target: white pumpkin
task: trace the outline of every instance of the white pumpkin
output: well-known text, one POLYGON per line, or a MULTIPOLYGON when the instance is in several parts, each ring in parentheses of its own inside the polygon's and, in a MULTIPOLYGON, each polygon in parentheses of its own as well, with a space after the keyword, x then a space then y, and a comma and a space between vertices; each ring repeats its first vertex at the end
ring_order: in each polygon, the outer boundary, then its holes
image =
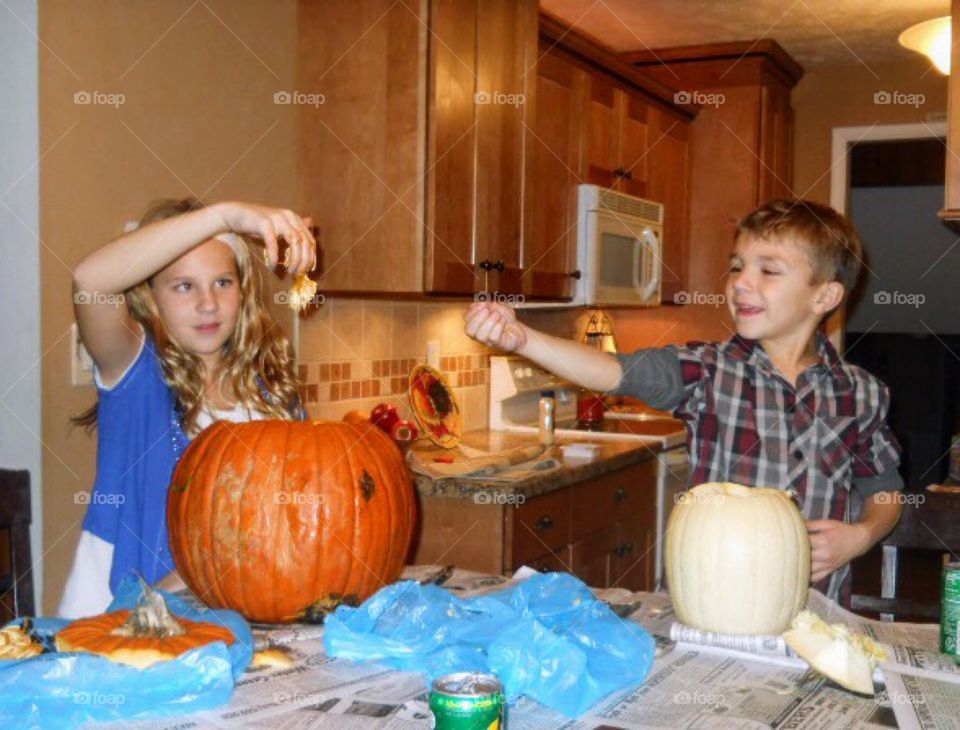
POLYGON ((810 544, 804 519, 788 492, 763 487, 748 487, 731 483, 710 483, 697 486, 682 495, 673 509, 667 526, 665 542, 665 564, 669 593, 678 618, 682 623, 702 630, 731 634, 781 634, 805 604, 810 578, 810 544))

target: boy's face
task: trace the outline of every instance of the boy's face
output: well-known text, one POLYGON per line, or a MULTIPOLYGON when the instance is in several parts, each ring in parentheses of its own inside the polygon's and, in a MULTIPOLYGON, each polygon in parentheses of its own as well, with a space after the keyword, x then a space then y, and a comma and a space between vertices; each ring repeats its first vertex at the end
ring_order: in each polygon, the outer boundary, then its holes
POLYGON ((747 339, 766 340, 810 337, 824 314, 837 305, 843 297, 843 287, 837 282, 814 283, 813 271, 806 246, 781 239, 764 239, 741 235, 736 241, 726 284, 726 297, 738 334, 747 339))
POLYGON ((235 256, 229 246, 219 240, 211 239, 192 249, 156 274, 152 281, 152 292, 160 314, 169 332, 184 349, 206 359, 217 354, 233 333, 240 306, 241 294, 235 256))

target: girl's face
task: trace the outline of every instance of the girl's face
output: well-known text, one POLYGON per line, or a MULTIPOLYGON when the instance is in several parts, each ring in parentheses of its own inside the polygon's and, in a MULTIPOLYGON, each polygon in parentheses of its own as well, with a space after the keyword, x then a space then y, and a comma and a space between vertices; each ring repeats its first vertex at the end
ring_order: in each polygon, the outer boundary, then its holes
POLYGON ((197 246, 164 268, 153 277, 151 289, 161 317, 170 335, 186 350, 203 358, 208 364, 219 356, 221 349, 233 333, 241 302, 240 282, 233 250, 221 241, 210 239, 197 246))

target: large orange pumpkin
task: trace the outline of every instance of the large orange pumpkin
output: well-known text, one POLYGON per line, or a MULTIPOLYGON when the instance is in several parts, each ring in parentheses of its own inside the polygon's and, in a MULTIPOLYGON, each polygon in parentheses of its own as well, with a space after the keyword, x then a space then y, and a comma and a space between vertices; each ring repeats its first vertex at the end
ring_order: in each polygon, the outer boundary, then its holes
POLYGON ((206 429, 193 441, 178 464, 169 489, 168 518, 171 548, 179 573, 192 592, 211 607, 235 609, 250 620, 271 623, 318 620, 341 603, 357 604, 400 576, 410 547, 415 521, 415 500, 410 472, 398 447, 379 428, 339 422, 269 420, 240 424, 222 421, 206 429))

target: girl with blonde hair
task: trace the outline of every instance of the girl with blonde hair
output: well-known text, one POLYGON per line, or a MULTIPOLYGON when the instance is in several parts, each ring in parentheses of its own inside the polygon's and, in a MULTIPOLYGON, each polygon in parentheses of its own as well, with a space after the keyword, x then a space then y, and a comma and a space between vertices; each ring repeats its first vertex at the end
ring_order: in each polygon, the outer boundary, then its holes
POLYGON ((123 235, 82 259, 74 269, 74 303, 80 335, 94 362, 98 402, 75 422, 98 429, 97 472, 74 562, 58 614, 67 617, 91 615, 106 609, 120 580, 136 573, 152 584, 175 574, 166 528, 166 490, 176 463, 193 436, 216 420, 303 419, 291 345, 263 308, 259 280, 246 239, 263 246, 268 267, 277 266, 280 238, 287 242, 286 269, 292 275, 308 273, 316 264, 316 243, 307 220, 291 211, 238 202, 221 202, 207 206, 189 199, 160 201, 123 235))

